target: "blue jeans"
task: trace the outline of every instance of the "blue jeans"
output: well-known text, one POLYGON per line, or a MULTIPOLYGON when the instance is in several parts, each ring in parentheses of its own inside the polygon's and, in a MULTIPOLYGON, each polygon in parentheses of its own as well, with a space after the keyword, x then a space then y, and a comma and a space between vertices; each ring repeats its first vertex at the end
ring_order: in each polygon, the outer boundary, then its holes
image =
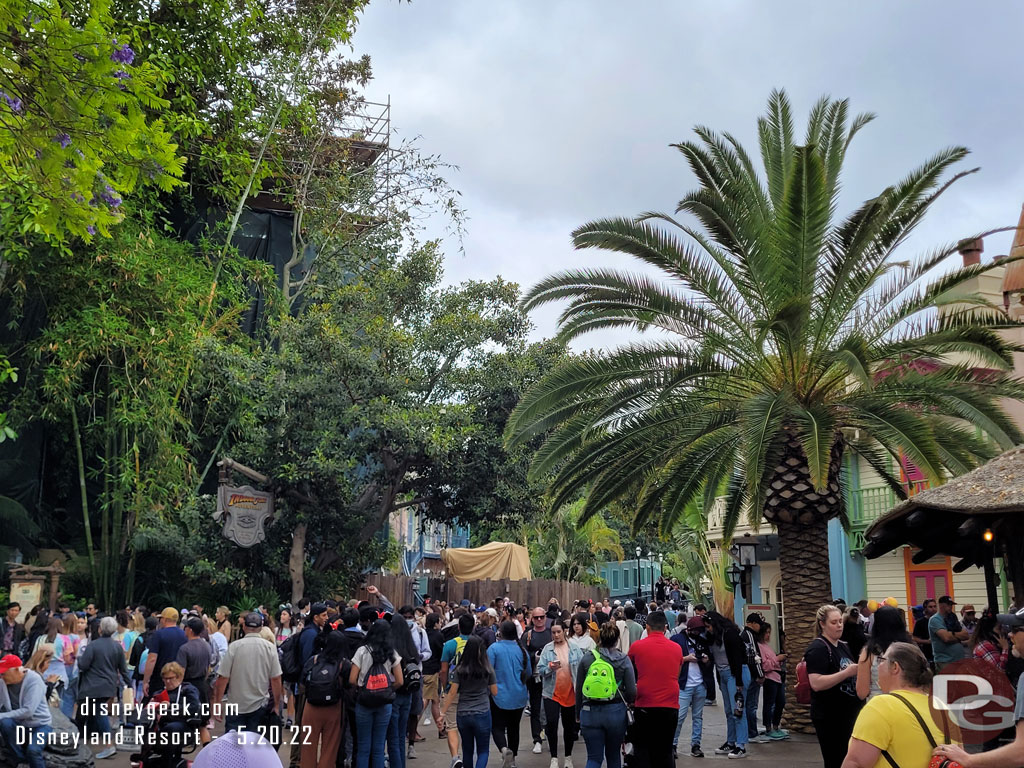
POLYGON ((626 705, 620 701, 606 704, 595 704, 584 705, 581 712, 581 731, 587 752, 586 768, 600 768, 604 760, 607 764, 607 768, 621 768, 621 745, 624 739, 626 730, 626 705))
POLYGON ((723 695, 723 706, 725 710, 727 721, 727 742, 736 746, 746 747, 748 740, 747 722, 745 716, 736 717, 734 713, 735 701, 737 690, 737 682, 745 688, 749 681, 749 669, 744 665, 743 670, 743 678, 739 682, 731 675, 731 670, 727 668, 718 670, 720 684, 723 695))
POLYGON ((408 733, 408 725, 412 703, 412 693, 397 693, 392 706, 391 715, 387 731, 387 748, 390 768, 405 768, 406 760, 408 733))
MULTIPOLYGON (((758 706, 762 686, 754 678, 746 684, 745 693, 745 713, 748 731, 748 737, 752 738, 758 734, 758 706)), ((745 667, 745 671, 749 674, 749 670, 745 667)))
POLYGON ((492 720, 490 711, 472 714, 464 714, 457 710, 456 720, 463 751, 463 761, 465 768, 486 768, 488 761, 489 741, 492 725, 492 720), (476 755, 476 761, 474 767, 474 751, 476 755))
POLYGON ((49 725, 26 729, 25 743, 19 744, 17 738, 17 729, 18 725, 13 719, 7 718, 0 721, 0 730, 9 749, 18 762, 24 761, 32 768, 46 768, 43 751, 47 734, 52 733, 52 729, 49 725))
POLYGON ((679 710, 673 742, 674 747, 678 746, 680 734, 691 705, 693 710, 691 746, 701 745, 703 722, 703 710, 706 699, 706 686, 702 683, 695 686, 689 686, 679 691, 679 710))
POLYGON ((250 731, 256 731, 262 720, 265 710, 261 708, 249 713, 239 714, 234 714, 230 715, 225 713, 225 732, 234 730, 239 731, 243 730, 250 731))
POLYGON ((365 707, 357 702, 355 711, 356 725, 359 734, 354 768, 383 768, 387 733, 391 718, 392 704, 387 704, 377 707, 365 707))

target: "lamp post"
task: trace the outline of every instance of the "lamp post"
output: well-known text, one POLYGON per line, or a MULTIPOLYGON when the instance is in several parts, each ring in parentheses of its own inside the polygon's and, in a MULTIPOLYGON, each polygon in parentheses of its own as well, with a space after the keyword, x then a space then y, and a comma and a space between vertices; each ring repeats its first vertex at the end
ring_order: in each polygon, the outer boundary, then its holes
POLYGON ((654 578, 653 573, 654 553, 650 549, 647 554, 648 562, 648 572, 651 591, 649 600, 654 600, 654 578))
POLYGON ((738 587, 742 582, 744 570, 735 562, 726 569, 726 573, 733 591, 735 592, 738 587))
POLYGON ((640 557, 642 549, 638 544, 635 549, 637 568, 637 598, 642 600, 641 574, 640 557))

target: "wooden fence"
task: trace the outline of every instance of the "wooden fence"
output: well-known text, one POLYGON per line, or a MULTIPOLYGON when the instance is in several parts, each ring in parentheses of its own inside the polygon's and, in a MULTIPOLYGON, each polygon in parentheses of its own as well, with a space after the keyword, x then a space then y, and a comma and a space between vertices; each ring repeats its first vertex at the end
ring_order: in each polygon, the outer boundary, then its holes
MULTIPOLYGON (((435 600, 445 600, 450 604, 459 604, 464 598, 477 605, 488 604, 497 598, 503 600, 507 597, 517 606, 546 606, 551 598, 555 597, 563 608, 570 608, 575 601, 581 599, 601 600, 609 596, 607 587, 584 585, 572 582, 543 579, 523 580, 480 580, 461 583, 449 578, 445 579, 430 577, 425 595, 435 600)), ((413 588, 417 582, 417 578, 401 575, 370 574, 367 578, 366 585, 374 585, 397 607, 407 604, 415 604, 413 588)), ((365 588, 359 588, 354 596, 360 600, 369 599, 370 595, 365 588)))

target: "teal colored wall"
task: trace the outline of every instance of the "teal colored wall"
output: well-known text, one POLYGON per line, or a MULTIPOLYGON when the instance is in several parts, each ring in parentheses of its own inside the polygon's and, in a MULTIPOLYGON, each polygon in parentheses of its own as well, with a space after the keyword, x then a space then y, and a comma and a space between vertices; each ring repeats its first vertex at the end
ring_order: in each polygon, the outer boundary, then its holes
POLYGON ((842 598, 851 604, 866 597, 866 578, 864 560, 860 555, 850 556, 850 540, 838 519, 832 519, 828 525, 828 537, 830 568, 830 579, 833 598, 842 598))

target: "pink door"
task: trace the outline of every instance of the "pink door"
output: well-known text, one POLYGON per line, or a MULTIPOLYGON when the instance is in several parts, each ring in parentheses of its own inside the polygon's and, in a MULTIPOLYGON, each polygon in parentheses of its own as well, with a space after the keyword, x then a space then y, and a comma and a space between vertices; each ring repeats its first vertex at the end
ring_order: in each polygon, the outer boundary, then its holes
POLYGON ((948 572, 944 570, 916 570, 910 572, 910 579, 911 593, 910 597, 911 605, 920 605, 925 598, 936 599, 941 596, 950 594, 948 580, 948 572))

